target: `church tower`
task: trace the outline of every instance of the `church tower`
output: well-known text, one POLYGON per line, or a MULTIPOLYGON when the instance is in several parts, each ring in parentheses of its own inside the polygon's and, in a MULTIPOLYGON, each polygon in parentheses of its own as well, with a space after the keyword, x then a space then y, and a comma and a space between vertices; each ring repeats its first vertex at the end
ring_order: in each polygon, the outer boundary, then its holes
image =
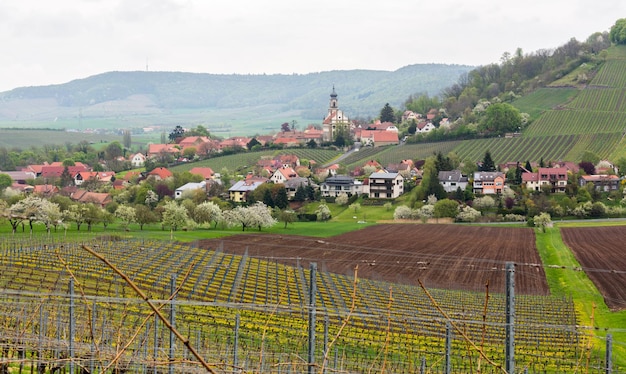
POLYGON ((338 107, 338 96, 335 90, 334 84, 332 90, 330 97, 328 113, 324 120, 323 125, 323 141, 334 141, 336 131, 338 126, 349 126, 349 120, 338 107))

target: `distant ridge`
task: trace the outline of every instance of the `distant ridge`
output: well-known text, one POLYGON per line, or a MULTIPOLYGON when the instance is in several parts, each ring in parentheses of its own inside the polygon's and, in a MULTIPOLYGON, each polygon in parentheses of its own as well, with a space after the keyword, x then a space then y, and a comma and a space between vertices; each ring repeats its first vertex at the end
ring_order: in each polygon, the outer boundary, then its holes
POLYGON ((426 93, 432 96, 440 94, 441 90, 456 82, 461 75, 470 71, 473 67, 464 65, 418 64, 404 67, 395 71, 361 70, 341 70, 306 74, 238 75, 173 72, 122 71, 109 72, 56 85, 23 87, 0 93, 0 125, 18 127, 23 123, 71 127, 80 120, 79 125, 97 127, 94 120, 103 121, 110 125, 115 119, 145 125, 149 123, 213 122, 227 123, 230 116, 234 122, 246 121, 254 112, 255 122, 262 123, 266 120, 319 119, 325 114, 332 85, 336 85, 341 107, 352 117, 374 117, 387 102, 398 109, 411 94, 426 93), (225 119, 218 112, 228 112, 225 119), (192 112, 203 113, 194 117, 192 112), (173 113, 186 115, 176 117, 173 113))

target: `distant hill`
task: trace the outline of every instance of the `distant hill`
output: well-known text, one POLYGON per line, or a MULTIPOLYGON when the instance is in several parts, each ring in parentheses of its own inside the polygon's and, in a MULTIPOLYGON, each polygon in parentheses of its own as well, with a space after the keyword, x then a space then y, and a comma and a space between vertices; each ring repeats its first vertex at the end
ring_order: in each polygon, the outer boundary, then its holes
POLYGON ((376 117, 386 102, 398 109, 411 94, 424 93, 434 96, 458 80, 461 75, 470 71, 472 66, 433 64, 408 65, 395 71, 355 70, 286 75, 223 75, 175 72, 110 72, 57 85, 17 88, 0 94, 0 126, 21 127, 82 128, 122 128, 180 124, 193 126, 202 124, 212 130, 243 134, 259 133, 268 127, 279 129, 281 123, 295 120, 301 125, 320 122, 327 110, 329 95, 335 84, 341 108, 351 117, 376 117))

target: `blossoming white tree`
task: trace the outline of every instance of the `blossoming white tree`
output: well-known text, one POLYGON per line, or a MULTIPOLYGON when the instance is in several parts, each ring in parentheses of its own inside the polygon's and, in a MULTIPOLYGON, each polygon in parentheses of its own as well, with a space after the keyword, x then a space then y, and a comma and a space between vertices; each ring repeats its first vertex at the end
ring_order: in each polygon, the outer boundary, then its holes
POLYGON ((211 201, 207 201, 209 202, 204 202, 196 206, 193 211, 193 217, 197 224, 214 222, 215 226, 217 226, 217 224, 222 218, 222 212, 218 205, 211 201))

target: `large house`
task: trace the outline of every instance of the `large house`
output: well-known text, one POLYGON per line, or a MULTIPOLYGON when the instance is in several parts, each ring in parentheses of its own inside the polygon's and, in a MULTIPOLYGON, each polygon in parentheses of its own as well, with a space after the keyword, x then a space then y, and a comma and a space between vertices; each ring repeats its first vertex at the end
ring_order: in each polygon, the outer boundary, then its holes
POLYGON ((374 172, 363 182, 363 193, 367 194, 371 198, 396 198, 403 194, 404 190, 404 178, 399 173, 379 172, 374 172))
POLYGON ((247 201, 247 197, 248 193, 255 190, 259 186, 266 182, 266 180, 254 179, 247 179, 236 182, 228 191, 229 193, 229 199, 235 202, 243 202, 247 201))
POLYGON ((474 175, 473 188, 473 192, 477 194, 482 194, 486 195, 491 194, 499 194, 503 192, 505 184, 505 177, 504 173, 500 172, 475 172, 474 175))
POLYGON ((565 192, 568 180, 568 172, 566 167, 559 167, 557 168, 539 168, 537 172, 533 173, 522 173, 522 183, 525 184, 526 188, 533 191, 540 191, 545 188, 550 190, 550 192, 557 193, 561 193, 565 192))
POLYGON ((343 193, 347 194, 349 196, 362 194, 363 183, 348 176, 340 175, 329 176, 321 185, 320 188, 322 198, 323 197, 336 197, 343 193))
POLYGON ((463 175, 460 170, 453 170, 451 171, 440 171, 438 174, 438 178, 439 182, 443 187, 446 192, 456 192, 460 188, 461 190, 465 190, 468 184, 468 177, 463 175))
POLYGON ((584 175, 579 178, 579 184, 582 188, 588 183, 593 183, 595 191, 601 191, 608 192, 612 191, 619 190, 620 183, 621 181, 619 177, 615 175, 601 174, 603 175, 584 175))
POLYGON ((399 139, 397 131, 379 130, 369 130, 359 129, 355 131, 355 138, 360 141, 363 145, 368 146, 381 147, 379 146, 395 145, 399 144, 399 139))
POLYGON ((174 198, 177 199, 181 198, 185 192, 189 191, 204 190, 205 193, 206 191, 206 185, 207 185, 206 181, 203 181, 198 183, 192 182, 188 183, 176 189, 174 194, 174 198))

